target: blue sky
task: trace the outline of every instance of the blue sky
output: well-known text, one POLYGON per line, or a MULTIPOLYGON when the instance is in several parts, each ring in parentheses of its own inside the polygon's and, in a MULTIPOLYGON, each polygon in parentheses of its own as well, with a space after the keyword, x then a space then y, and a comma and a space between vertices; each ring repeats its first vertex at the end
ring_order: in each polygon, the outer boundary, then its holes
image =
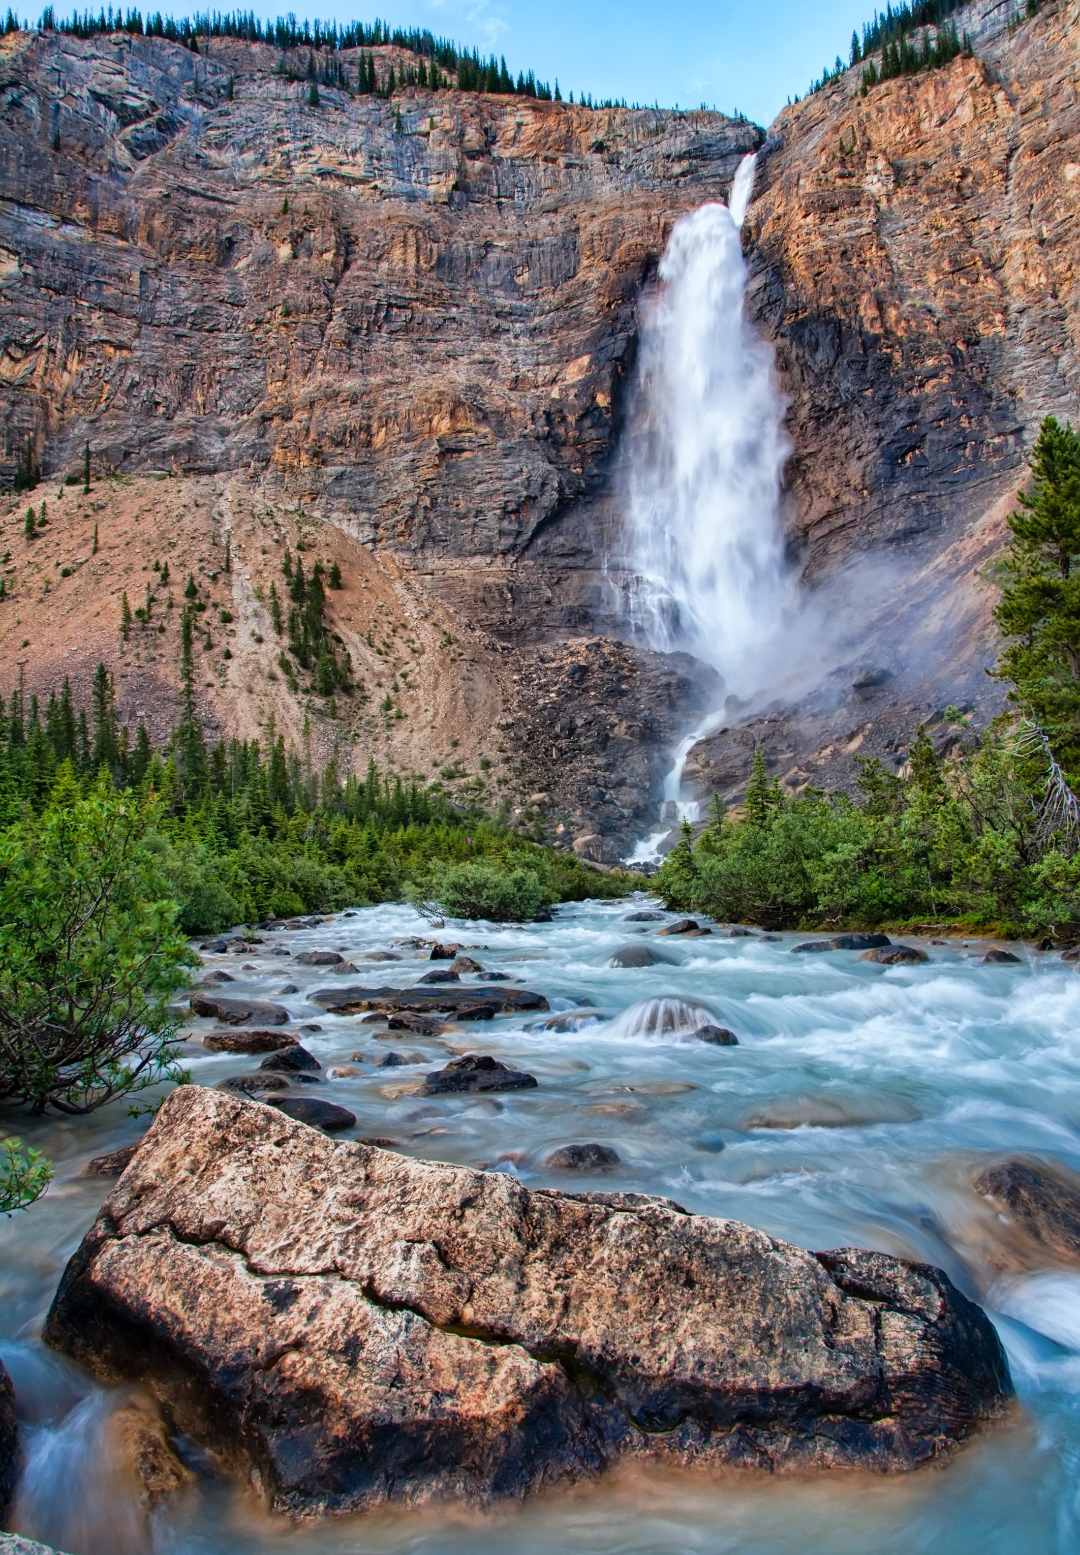
POLYGON ((317 14, 326 19, 371 21, 376 13, 394 25, 419 25, 463 44, 504 55, 512 72, 533 68, 541 80, 558 81, 565 97, 570 92, 689 108, 705 103, 727 112, 737 108, 766 126, 792 94, 801 93, 839 53, 847 58, 851 33, 873 14, 873 0, 669 0, 661 6, 650 0, 548 0, 542 5, 512 0, 377 0, 372 11, 352 3, 327 8, 325 0, 310 13, 291 0, 299 16, 317 14))

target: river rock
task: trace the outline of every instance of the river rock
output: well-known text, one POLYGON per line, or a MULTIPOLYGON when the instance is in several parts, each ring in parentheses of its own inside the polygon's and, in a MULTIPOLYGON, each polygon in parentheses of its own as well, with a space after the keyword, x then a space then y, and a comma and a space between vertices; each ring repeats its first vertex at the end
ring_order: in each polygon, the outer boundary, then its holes
POLYGON ((886 947, 867 950, 860 955, 858 959, 885 965, 910 965, 927 963, 930 959, 925 952, 916 947, 905 945, 890 945, 886 947))
POLYGON ((0 1555, 63 1555, 55 1550, 36 1541, 26 1539, 16 1534, 0 1531, 0 1555))
POLYGON ((711 934, 711 930, 703 930, 696 920, 687 918, 678 920, 664 927, 657 931, 657 936, 695 935, 707 932, 711 934))
POLYGON ((316 1071, 322 1069, 319 1061, 299 1043, 293 1043, 261 1060, 260 1071, 283 1072, 316 1071))
POLYGON ((119 1176, 127 1167, 138 1148, 140 1141, 111 1150, 90 1160, 81 1175, 88 1176, 119 1176))
POLYGON ((419 1094, 425 1095, 466 1092, 506 1091, 536 1088, 538 1083, 534 1077, 500 1062, 488 1055, 466 1055, 449 1062, 442 1070, 428 1073, 419 1094))
POLYGON ((328 1133, 339 1132, 354 1126, 356 1122, 355 1114, 342 1106, 313 1097, 288 1097, 281 1099, 268 1097, 268 1104, 287 1115, 290 1119, 314 1129, 319 1129, 328 1133))
POLYGON ((453 961, 462 948, 460 944, 454 943, 443 943, 436 941, 420 942, 425 944, 430 943, 430 960, 446 960, 453 961))
POLYGON ((695 1029, 692 1033, 693 1038, 712 1045, 738 1045, 738 1039, 730 1029, 710 1023, 695 1029))
POLYGON ((793 953, 814 953, 827 951, 860 950, 888 947, 892 942, 885 934, 877 932, 839 934, 826 940, 803 942, 791 948, 793 953))
POLYGON ((548 1001, 541 995, 529 990, 450 986, 417 986, 409 989, 354 987, 316 990, 309 999, 329 1013, 345 1015, 366 1011, 403 1012, 430 1015, 445 1013, 462 1020, 488 1019, 499 1013, 549 1009, 548 1001))
POLYGON ((217 1019, 230 1026, 240 1026, 255 1021, 270 1026, 287 1024, 290 1018, 287 1009, 283 1006, 265 1001, 210 996, 200 993, 191 998, 190 1003, 193 1012, 200 1017, 217 1019))
POLYGON ((295 1038, 287 1033, 259 1029, 243 1030, 224 1029, 209 1032, 202 1039, 204 1047, 213 1052, 256 1054, 276 1051, 293 1045, 295 1038))
POLYGON ((0 1518, 6 1520, 13 1500, 19 1467, 20 1456, 14 1402, 14 1389, 7 1371, 0 1361, 0 1518))
POLYGON ((623 922, 647 922, 662 921, 664 917, 663 912, 648 910, 640 910, 624 915, 623 922))
POLYGON ((993 947, 987 951, 981 959, 982 964, 1021 964, 1021 957, 1004 949, 993 947))
POLYGON ((177 1457, 160 1416, 140 1401, 132 1400, 113 1412, 108 1418, 107 1427, 116 1459, 125 1466, 139 1488, 139 1500, 145 1511, 152 1511, 171 1495, 193 1483, 195 1476, 177 1457))
MULTIPOLYGON (((451 964, 450 971, 459 975, 464 974, 483 973, 483 965, 469 956, 459 955, 451 964)), ((429 980, 432 974, 428 974, 429 980)))
POLYGON ((383 963, 384 962, 399 961, 403 958, 395 952, 377 950, 363 953, 362 959, 371 962, 383 963))
POLYGON ((420 1035, 431 1038, 441 1035, 446 1029, 442 1022, 433 1017, 404 1011, 390 1014, 386 1023, 390 1030, 408 1030, 420 1035))
POLYGON ((215 1082, 214 1088, 246 1095, 256 1095, 260 1093, 289 1090, 289 1083, 285 1076, 261 1071, 253 1074, 229 1076, 215 1082))
POLYGON ((357 1143, 335 1143, 272 1109, 192 1085, 167 1097, 140 1151, 66 1268, 45 1327, 46 1341, 101 1376, 145 1383, 181 1430, 248 1475, 274 1508, 297 1517, 454 1495, 479 1503, 590 1474, 632 1455, 661 1462, 796 1471, 828 1467, 898 1470, 938 1457, 1003 1408, 1012 1390, 1006 1360, 991 1322, 935 1268, 853 1248, 815 1255, 733 1221, 690 1215, 658 1198, 531 1192, 510 1175, 421 1162, 357 1143))
POLYGON ((294 958, 295 964, 322 967, 339 966, 344 964, 345 960, 344 956, 335 951, 327 950, 312 950, 298 953, 294 958))
POLYGON ((621 948, 612 955, 607 963, 609 967, 628 969, 649 967, 657 963, 661 958, 657 957, 655 953, 645 945, 635 945, 621 948))
POLYGON ((596 1143, 566 1145, 557 1149, 548 1156, 545 1165, 552 1169, 590 1171, 605 1170, 621 1163, 621 1159, 615 1149, 596 1143))
POLYGON ((217 969, 208 973, 201 981, 200 986, 209 988, 235 982, 236 978, 222 969, 217 969))
POLYGON ((1071 1262, 1080 1262, 1080 1181, 1068 1179, 1063 1170, 1060 1176, 1054 1175, 1044 1167, 1014 1158, 985 1169, 974 1180, 974 1191, 1004 1207, 1009 1217, 1031 1236, 1057 1256, 1071 1262))
POLYGON ((434 970, 424 974, 419 978, 419 983, 426 985, 435 984, 439 985, 456 983, 460 981, 459 974, 452 966, 449 968, 434 970))

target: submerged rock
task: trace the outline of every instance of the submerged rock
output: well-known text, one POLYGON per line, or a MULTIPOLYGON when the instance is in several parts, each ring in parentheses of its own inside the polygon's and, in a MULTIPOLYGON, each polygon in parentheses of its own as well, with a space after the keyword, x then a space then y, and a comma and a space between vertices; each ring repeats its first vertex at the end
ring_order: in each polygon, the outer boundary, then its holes
POLYGON ((463 1020, 488 1019, 499 1013, 549 1009, 548 1001, 542 995, 528 990, 468 987, 456 983, 445 986, 418 986, 408 989, 356 987, 317 990, 310 995, 311 1001, 329 1013, 345 1015, 366 1011, 403 1012, 430 1015, 444 1013, 463 1020))
POLYGON ((321 1069, 319 1061, 299 1043, 294 1043, 263 1059, 260 1067, 260 1071, 280 1071, 284 1072, 317 1071, 321 1069))
POLYGON ((134 1160, 66 1269, 45 1327, 47 1341, 100 1375, 145 1383, 181 1430, 250 1476, 276 1510, 303 1516, 455 1495, 481 1502, 593 1473, 625 1457, 785 1470, 844 1466, 896 1471, 939 1456, 1002 1408, 1012 1389, 1002 1348, 988 1318, 933 1267, 860 1250, 812 1254, 733 1221, 689 1215, 667 1202, 636 1195, 530 1192, 511 1176, 416 1161, 356 1143, 338 1144, 270 1109, 201 1087, 180 1087, 168 1097, 134 1160))
POLYGON ((288 1097, 281 1099, 268 1097, 268 1104, 287 1115, 291 1119, 304 1125, 330 1133, 337 1132, 353 1127, 357 1120, 352 1112, 342 1106, 312 1097, 288 1097))
POLYGON ((689 934, 696 934, 701 932, 701 927, 696 920, 685 918, 674 922, 657 931, 657 936, 671 936, 689 934))
POLYGON ((632 969, 648 967, 657 964, 661 959, 651 949, 643 945, 635 945, 621 948, 609 958, 608 966, 614 968, 632 969))
POLYGON ((1070 1262, 1080 1262, 1080 1180, 1053 1175, 1043 1167, 1022 1160, 1012 1159, 985 1169, 974 1180, 974 1191, 1002 1206, 1017 1225, 1057 1256, 1070 1262))
POLYGON ((825 940, 803 942, 791 948, 793 953, 807 953, 848 950, 862 950, 887 947, 891 945, 889 937, 881 932, 857 932, 837 935, 825 940))
POLYGON ((260 1071, 254 1074, 228 1076, 215 1082, 214 1089, 233 1092, 244 1095, 257 1095, 261 1093, 288 1090, 289 1081, 282 1075, 264 1073, 260 1071))
POLYGON ((324 950, 312 950, 298 953, 294 959, 296 964, 320 967, 339 966, 344 964, 345 960, 344 956, 336 951, 324 950))
POLYGON ((295 1039, 292 1035, 278 1031, 260 1030, 225 1030, 211 1031, 202 1038, 204 1047, 213 1052, 256 1054, 276 1051, 294 1045, 295 1039))
POLYGON ((460 982, 459 973, 452 967, 434 970, 422 975, 419 980, 419 984, 448 984, 460 982))
POLYGON ((0 1360, 0 1519, 6 1519, 13 1500, 19 1467, 19 1447, 14 1402, 14 1390, 8 1373, 0 1360))
POLYGON ((271 1002, 223 997, 214 997, 204 994, 198 994, 190 999, 191 1008, 197 1016, 217 1019, 228 1025, 239 1026, 254 1022, 260 1022, 270 1026, 287 1024, 290 1018, 289 1013, 285 1007, 271 1002))
POLYGON ((664 915, 661 911, 641 910, 624 915, 623 922, 646 922, 663 921, 664 915))
POLYGON ((138 1400, 132 1400, 112 1413, 107 1424, 115 1461, 124 1467, 139 1488, 139 1501, 145 1511, 152 1511, 171 1495, 193 1483, 195 1476, 178 1458, 170 1442, 163 1422, 153 1410, 138 1400))
MULTIPOLYGON (((467 955, 458 955, 451 964, 450 971, 457 974, 470 974, 483 972, 483 965, 467 955)), ((428 974, 429 981, 433 974, 428 974)))
POLYGON ((127 1167, 138 1148, 141 1141, 114 1149, 90 1160, 81 1175, 86 1176, 119 1176, 127 1167))
POLYGON ((929 959, 926 953, 917 947, 892 944, 886 947, 872 949, 862 953, 858 959, 885 965, 910 965, 927 963, 929 959))
POLYGON ((738 1045, 738 1039, 730 1029, 710 1023, 695 1029, 692 1033, 693 1037, 708 1044, 717 1045, 738 1045))
POLYGON ((449 1093, 505 1091, 536 1088, 538 1083, 534 1077, 500 1062, 489 1055, 466 1055, 450 1062, 440 1071, 431 1072, 426 1077, 420 1094, 425 1095, 449 1093))
POLYGON ((982 964, 1021 964, 1021 957, 1006 950, 994 947, 988 950, 981 959, 982 964))
POLYGON ((585 1171, 606 1170, 621 1163, 621 1159, 615 1149, 596 1143, 566 1145, 557 1149, 547 1158, 545 1164, 550 1168, 568 1170, 581 1170, 585 1171))
POLYGON ((409 1030, 426 1037, 436 1037, 443 1033, 446 1029, 442 1022, 433 1017, 405 1011, 394 1013, 389 1016, 386 1023, 391 1030, 409 1030))

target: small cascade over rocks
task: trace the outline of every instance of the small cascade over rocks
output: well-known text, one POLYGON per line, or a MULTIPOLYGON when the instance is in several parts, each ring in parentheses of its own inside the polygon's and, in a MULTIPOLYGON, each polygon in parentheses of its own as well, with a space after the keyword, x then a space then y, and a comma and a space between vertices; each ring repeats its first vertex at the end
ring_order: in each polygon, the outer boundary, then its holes
POLYGON ((715 1014, 705 1006, 688 1002, 676 997, 660 997, 646 1000, 630 1006, 608 1025, 605 1035, 628 1041, 654 1039, 664 1041, 699 1040, 701 1031, 720 1030, 715 1014))

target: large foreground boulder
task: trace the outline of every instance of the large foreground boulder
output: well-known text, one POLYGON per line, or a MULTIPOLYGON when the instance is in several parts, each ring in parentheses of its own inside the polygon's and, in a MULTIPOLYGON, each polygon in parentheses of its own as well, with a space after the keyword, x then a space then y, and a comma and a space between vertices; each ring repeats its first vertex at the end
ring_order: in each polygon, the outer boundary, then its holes
POLYGON ((689 1215, 670 1202, 630 1194, 530 1192, 511 1176, 420 1162, 358 1143, 336 1143, 262 1105, 208 1089, 183 1086, 170 1096, 65 1273, 45 1327, 48 1341, 106 1378, 140 1380, 163 1402, 174 1424, 249 1474, 275 1508, 301 1515, 451 1494, 481 1499, 519 1495, 552 1481, 596 1471, 626 1455, 773 1469, 849 1466, 902 1470, 941 1454, 1002 1407, 1012 1388, 1000 1343, 988 1319, 934 1268, 855 1249, 815 1255, 735 1222, 689 1215))

